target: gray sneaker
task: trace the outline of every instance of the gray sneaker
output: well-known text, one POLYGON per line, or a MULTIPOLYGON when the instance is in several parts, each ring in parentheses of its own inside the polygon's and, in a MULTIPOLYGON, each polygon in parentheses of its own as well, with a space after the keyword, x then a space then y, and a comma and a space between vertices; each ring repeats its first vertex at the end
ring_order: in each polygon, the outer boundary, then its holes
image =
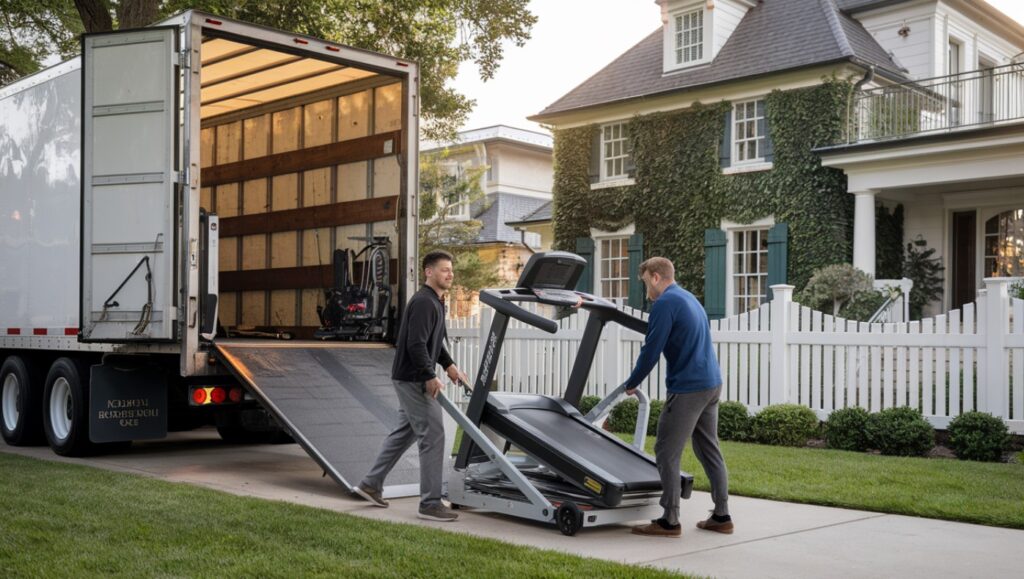
POLYGON ((420 507, 418 514, 418 518, 427 520, 443 522, 450 522, 455 521, 458 517, 457 513, 441 504, 437 504, 424 507, 420 507))
POLYGON ((356 494, 378 507, 385 508, 389 507, 389 502, 383 498, 381 492, 375 489, 373 489, 360 483, 355 489, 356 494))

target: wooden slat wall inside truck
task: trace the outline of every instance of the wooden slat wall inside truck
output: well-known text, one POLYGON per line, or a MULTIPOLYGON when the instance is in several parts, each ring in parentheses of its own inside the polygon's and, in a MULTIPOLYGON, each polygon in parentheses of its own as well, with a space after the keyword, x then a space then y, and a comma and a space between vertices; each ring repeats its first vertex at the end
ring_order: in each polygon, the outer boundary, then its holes
POLYGON ((301 337, 309 337, 319 325, 316 308, 333 279, 331 263, 334 248, 362 249, 366 242, 349 240, 352 236, 388 235, 393 243, 392 280, 394 284, 398 241, 395 219, 401 187, 401 174, 397 154, 401 146, 402 87, 399 82, 220 124, 214 119, 201 130, 202 189, 201 206, 221 218, 219 322, 226 328, 266 326, 295 331, 301 337))

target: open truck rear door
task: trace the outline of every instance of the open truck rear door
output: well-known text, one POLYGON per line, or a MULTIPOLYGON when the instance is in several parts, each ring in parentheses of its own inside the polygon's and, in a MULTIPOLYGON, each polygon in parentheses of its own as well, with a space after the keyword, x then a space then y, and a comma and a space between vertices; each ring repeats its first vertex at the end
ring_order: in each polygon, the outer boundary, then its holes
POLYGON ((175 339, 177 288, 175 256, 178 172, 179 117, 177 27, 160 27, 84 36, 83 42, 82 157, 82 198, 81 341, 92 342, 162 341, 175 339))

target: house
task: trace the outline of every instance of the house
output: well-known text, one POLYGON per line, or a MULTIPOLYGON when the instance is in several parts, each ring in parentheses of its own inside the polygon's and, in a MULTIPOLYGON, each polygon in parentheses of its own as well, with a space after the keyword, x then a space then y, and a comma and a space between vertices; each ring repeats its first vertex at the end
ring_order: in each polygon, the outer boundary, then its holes
POLYGON ((515 221, 506 222, 507 225, 517 230, 530 234, 536 234, 539 238, 539 242, 536 248, 539 251, 547 251, 551 250, 554 240, 553 217, 553 201, 548 201, 535 210, 519 218, 515 221))
POLYGON ((511 224, 545 206, 550 206, 552 185, 552 138, 548 134, 501 125, 459 132, 455 142, 424 149, 422 155, 435 155, 447 149, 443 162, 456 171, 474 167, 484 170, 480 180, 484 198, 472 203, 460 203, 448 218, 458 220, 479 220, 482 227, 474 243, 482 260, 496 264, 501 283, 513 285, 531 254, 544 248, 543 234, 511 224))
MULTIPOLYGON (((917 183, 879 177, 894 169, 886 160, 908 140, 955 157, 944 144, 915 139, 918 132, 941 122, 940 103, 960 102, 958 127, 995 131, 992 140, 1013 141, 1024 136, 1009 119, 1023 99, 1013 59, 1024 48, 1024 29, 987 4, 966 0, 660 0, 662 26, 576 88, 530 119, 553 127, 555 139, 554 246, 583 254, 592 266, 581 286, 611 299, 641 307, 644 293, 635 273, 645 255, 663 255, 676 261, 679 282, 702 298, 712 319, 747 312, 770 298, 769 285, 786 282, 802 288, 817 267, 847 261, 878 277, 897 277, 904 244, 920 235, 949 263, 952 248, 966 233, 951 239, 952 216, 976 197, 976 223, 987 224, 992 217, 1008 233, 1024 205, 1019 182, 1005 181, 1003 173, 976 163, 959 179, 930 184, 934 192, 926 194, 917 183), (868 95, 907 88, 909 81, 979 70, 993 72, 974 73, 992 103, 977 114, 968 112, 966 94, 943 92, 937 83, 918 106, 919 121, 892 109, 899 102, 884 96, 871 109, 868 95), (970 187, 959 197, 955 181, 980 181, 993 185, 983 199, 970 187), (904 223, 891 217, 896 205, 903 204, 904 223), (861 128, 856 120, 873 121, 872 130, 861 128)), ((986 259, 986 242, 1000 250, 1012 234, 1000 233, 989 240, 981 226, 975 228, 976 282, 986 259)), ((913 171, 937 179, 923 159, 913 171)), ((955 303, 948 288, 937 308, 955 303)), ((971 148, 972 136, 954 137, 971 148)), ((982 147, 974 158, 993 152, 982 147)))

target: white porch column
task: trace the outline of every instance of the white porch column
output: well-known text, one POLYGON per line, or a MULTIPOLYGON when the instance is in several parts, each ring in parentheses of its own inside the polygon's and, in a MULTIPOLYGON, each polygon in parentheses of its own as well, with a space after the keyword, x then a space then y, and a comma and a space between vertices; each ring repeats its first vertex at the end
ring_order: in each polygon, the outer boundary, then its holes
POLYGON ((872 190, 853 192, 855 199, 853 253, 853 266, 875 277, 876 245, 876 226, 875 197, 878 191, 872 190))

